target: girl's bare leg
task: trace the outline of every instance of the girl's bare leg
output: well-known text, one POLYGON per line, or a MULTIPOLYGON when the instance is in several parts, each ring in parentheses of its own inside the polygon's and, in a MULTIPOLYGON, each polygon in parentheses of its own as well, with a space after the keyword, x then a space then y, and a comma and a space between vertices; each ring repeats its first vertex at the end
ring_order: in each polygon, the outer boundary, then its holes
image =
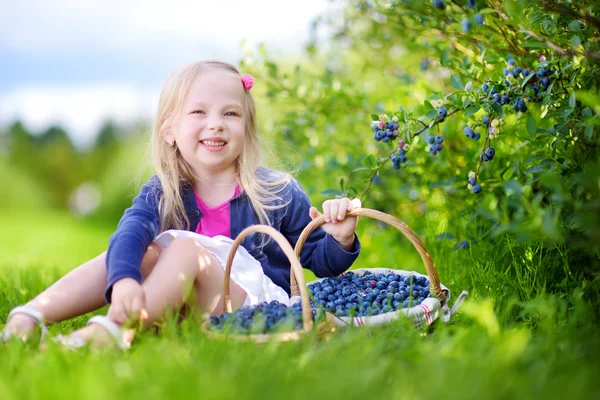
MULTIPOLYGON (((192 294, 196 296, 194 303, 189 305, 195 306, 196 312, 208 312, 214 315, 222 313, 223 309, 224 270, 217 259, 194 240, 189 238, 177 238, 161 253, 153 269, 142 285, 145 295, 148 318, 145 322, 146 326, 163 319, 167 309, 178 311, 190 298, 189 289, 193 289, 192 294)), ((90 325, 73 333, 87 341, 91 340, 96 344, 104 344, 112 340, 104 328, 97 325, 90 325)), ((231 296, 233 309, 237 309, 244 303, 247 293, 236 283, 231 281, 231 296)), ((127 336, 130 341, 132 336, 127 336)))
MULTIPOLYGON (((105 305, 104 294, 107 282, 106 261, 106 252, 74 269, 25 305, 41 312, 47 322, 58 322, 68 319, 99 309, 105 305)), ((27 315, 15 314, 8 322, 4 329, 14 335, 27 336, 35 327, 34 322, 27 315)), ((156 263, 160 252, 160 247, 153 243, 148 249, 142 261, 142 274, 144 278, 148 275, 156 263)))

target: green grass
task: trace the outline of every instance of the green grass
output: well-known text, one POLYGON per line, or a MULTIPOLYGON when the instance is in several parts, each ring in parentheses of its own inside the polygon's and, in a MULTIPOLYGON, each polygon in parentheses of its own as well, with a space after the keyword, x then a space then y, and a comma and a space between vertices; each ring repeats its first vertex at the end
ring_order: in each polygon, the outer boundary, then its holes
MULTIPOLYGON (((547 253, 534 246, 525 247, 506 241, 487 247, 483 244, 464 251, 453 250, 450 241, 438 241, 422 235, 437 265, 443 283, 450 287, 455 297, 463 288, 471 291, 468 300, 450 325, 437 324, 431 333, 418 331, 403 320, 378 329, 354 329, 338 333, 325 342, 310 335, 295 343, 262 345, 210 339, 198 330, 198 321, 187 319, 178 327, 172 320, 163 326, 160 335, 148 332, 139 335, 129 352, 83 350, 75 352, 62 350, 51 343, 44 353, 34 343, 26 344, 15 342, 0 346, 0 398, 4 400, 37 398, 50 399, 249 398, 406 398, 417 399, 442 398, 596 398, 600 397, 599 372, 600 342, 596 311, 579 286, 568 292, 548 294, 544 277, 552 277, 568 267, 557 253, 547 253)), ((5 213, 0 216, 4 228, 0 234, 0 319, 3 323, 10 308, 31 298, 72 268, 104 250, 111 231, 74 220, 67 215, 50 213, 24 214, 5 213)), ((392 266, 424 271, 417 253, 390 229, 378 231, 370 223, 361 223, 362 253, 356 268, 392 266)), ((50 327, 53 334, 84 326, 87 315, 50 327)))

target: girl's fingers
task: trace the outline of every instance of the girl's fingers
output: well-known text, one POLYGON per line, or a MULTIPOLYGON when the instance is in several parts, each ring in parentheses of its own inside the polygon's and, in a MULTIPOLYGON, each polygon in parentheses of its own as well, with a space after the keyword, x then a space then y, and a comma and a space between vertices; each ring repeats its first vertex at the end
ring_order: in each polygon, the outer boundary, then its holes
POLYGON ((328 200, 323 203, 323 216, 326 223, 332 222, 331 221, 331 212, 330 214, 331 208, 331 203, 333 203, 329 200, 328 200))
POLYGON ((309 210, 309 215, 313 220, 321 215, 318 211, 316 207, 311 207, 309 210))
POLYGON ((127 320, 127 315, 126 311, 122 302, 117 302, 119 303, 113 303, 109 309, 108 316, 111 320, 115 322, 115 323, 122 324, 127 320))
POLYGON ((340 200, 340 204, 339 209, 337 215, 337 219, 340 221, 344 220, 344 219, 346 215, 347 211, 352 210, 352 206, 351 202, 348 198, 344 198, 340 200))

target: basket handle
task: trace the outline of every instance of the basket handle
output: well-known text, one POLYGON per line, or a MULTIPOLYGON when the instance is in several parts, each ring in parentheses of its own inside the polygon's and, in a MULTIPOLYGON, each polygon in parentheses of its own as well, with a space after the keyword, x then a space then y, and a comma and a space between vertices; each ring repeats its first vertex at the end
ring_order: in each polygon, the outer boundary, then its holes
POLYGON ((302 272, 302 267, 290 244, 280 232, 270 226, 264 225, 253 225, 241 231, 234 241, 227 260, 224 278, 224 311, 232 313, 232 306, 230 292, 230 276, 233 260, 237 250, 242 241, 249 235, 253 233, 262 233, 267 234, 273 238, 279 245, 290 262, 291 270, 291 277, 294 273, 299 277, 296 289, 299 293, 301 297, 303 324, 303 330, 307 331, 311 329, 313 324, 311 307, 308 292, 302 272))
MULTIPOLYGON (((363 216, 378 220, 393 226, 401 232, 414 246, 420 255, 423 261, 430 280, 430 289, 443 305, 447 298, 441 289, 440 282, 435 265, 430 255, 427 251, 423 243, 413 230, 407 226, 404 222, 393 216, 373 209, 363 208, 357 208, 347 212, 346 216, 363 216)), ((321 215, 309 223, 304 229, 299 237, 295 247, 295 252, 298 259, 300 258, 301 251, 308 236, 316 229, 325 223, 324 217, 321 215)), ((292 273, 290 277, 291 292, 292 296, 297 295, 299 287, 296 280, 299 276, 304 286, 303 276, 292 273)))

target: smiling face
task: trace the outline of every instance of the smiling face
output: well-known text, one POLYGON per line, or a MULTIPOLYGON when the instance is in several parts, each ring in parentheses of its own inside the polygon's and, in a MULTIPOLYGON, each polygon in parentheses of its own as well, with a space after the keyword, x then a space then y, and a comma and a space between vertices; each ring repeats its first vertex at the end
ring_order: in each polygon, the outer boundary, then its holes
POLYGON ((180 118, 172 133, 165 135, 166 142, 175 141, 181 155, 197 177, 202 176, 229 173, 235 174, 236 168, 236 160, 244 149, 246 121, 244 102, 245 94, 239 75, 221 68, 208 68, 197 76, 184 100, 180 118))

